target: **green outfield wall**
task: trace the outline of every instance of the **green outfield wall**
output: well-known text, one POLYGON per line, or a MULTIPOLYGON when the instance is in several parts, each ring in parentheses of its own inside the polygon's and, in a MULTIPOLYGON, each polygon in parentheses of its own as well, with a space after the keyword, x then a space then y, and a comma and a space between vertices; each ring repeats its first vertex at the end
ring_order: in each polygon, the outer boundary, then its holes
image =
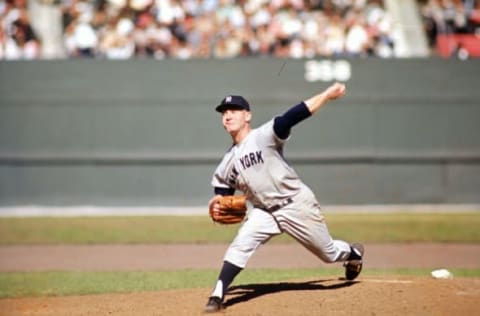
POLYGON ((480 203, 480 64, 478 60, 465 61, 428 59, 398 60, 364 59, 312 60, 259 59, 165 61, 145 60, 118 61, 96 60, 71 60, 20 62, 0 62, 0 206, 19 205, 199 205, 207 202, 211 194, 211 174, 231 141, 222 129, 219 116, 213 108, 226 94, 243 94, 252 104, 254 116, 253 125, 257 126, 325 88, 333 80, 346 82, 348 91, 345 98, 329 104, 314 117, 295 127, 285 149, 286 157, 325 204, 403 203, 480 203))

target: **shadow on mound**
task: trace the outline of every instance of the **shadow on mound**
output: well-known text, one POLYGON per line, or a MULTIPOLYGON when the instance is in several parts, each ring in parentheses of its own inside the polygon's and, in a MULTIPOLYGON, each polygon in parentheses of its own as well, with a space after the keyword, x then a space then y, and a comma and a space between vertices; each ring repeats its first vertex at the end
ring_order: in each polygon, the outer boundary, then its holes
POLYGON ((332 279, 328 280, 316 280, 305 282, 288 282, 276 283, 254 284, 250 284, 231 286, 228 291, 227 295, 232 297, 225 301, 224 305, 226 307, 234 305, 238 303, 245 302, 264 295, 287 291, 323 290, 333 290, 351 286, 359 282, 357 281, 347 281, 343 279, 339 279, 344 282, 334 284, 324 285, 323 283, 335 280, 332 279))

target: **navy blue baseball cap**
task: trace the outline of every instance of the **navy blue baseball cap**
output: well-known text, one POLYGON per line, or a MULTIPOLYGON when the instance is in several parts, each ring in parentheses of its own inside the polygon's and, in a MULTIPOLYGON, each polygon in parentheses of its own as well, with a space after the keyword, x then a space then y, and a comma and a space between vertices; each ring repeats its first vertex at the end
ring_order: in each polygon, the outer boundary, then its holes
POLYGON ((245 110, 250 111, 250 106, 247 100, 241 96, 235 95, 228 95, 230 96, 226 96, 216 108, 216 111, 221 113, 228 109, 241 109, 245 110))

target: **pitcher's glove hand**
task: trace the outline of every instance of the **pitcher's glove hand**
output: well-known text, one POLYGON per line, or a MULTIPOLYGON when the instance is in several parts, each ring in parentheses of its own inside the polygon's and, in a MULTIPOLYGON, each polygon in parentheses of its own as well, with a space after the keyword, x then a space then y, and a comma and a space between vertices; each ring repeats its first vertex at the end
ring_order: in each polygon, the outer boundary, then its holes
POLYGON ((239 223, 243 221, 246 215, 247 207, 246 200, 247 202, 246 196, 242 195, 228 195, 226 196, 218 196, 213 199, 210 204, 209 211, 210 216, 214 222, 222 224, 234 224, 239 223))

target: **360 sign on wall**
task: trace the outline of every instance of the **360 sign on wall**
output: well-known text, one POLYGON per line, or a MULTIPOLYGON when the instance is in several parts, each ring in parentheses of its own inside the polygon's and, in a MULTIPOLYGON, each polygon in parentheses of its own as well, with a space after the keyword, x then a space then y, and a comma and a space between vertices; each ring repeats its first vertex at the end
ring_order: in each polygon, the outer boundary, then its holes
POLYGON ((351 65, 348 61, 344 60, 338 60, 334 61, 328 60, 314 61, 316 60, 305 61, 305 73, 304 77, 307 82, 324 81, 326 82, 331 81, 339 81, 344 82, 348 81, 351 77, 352 73, 351 69, 351 65))

